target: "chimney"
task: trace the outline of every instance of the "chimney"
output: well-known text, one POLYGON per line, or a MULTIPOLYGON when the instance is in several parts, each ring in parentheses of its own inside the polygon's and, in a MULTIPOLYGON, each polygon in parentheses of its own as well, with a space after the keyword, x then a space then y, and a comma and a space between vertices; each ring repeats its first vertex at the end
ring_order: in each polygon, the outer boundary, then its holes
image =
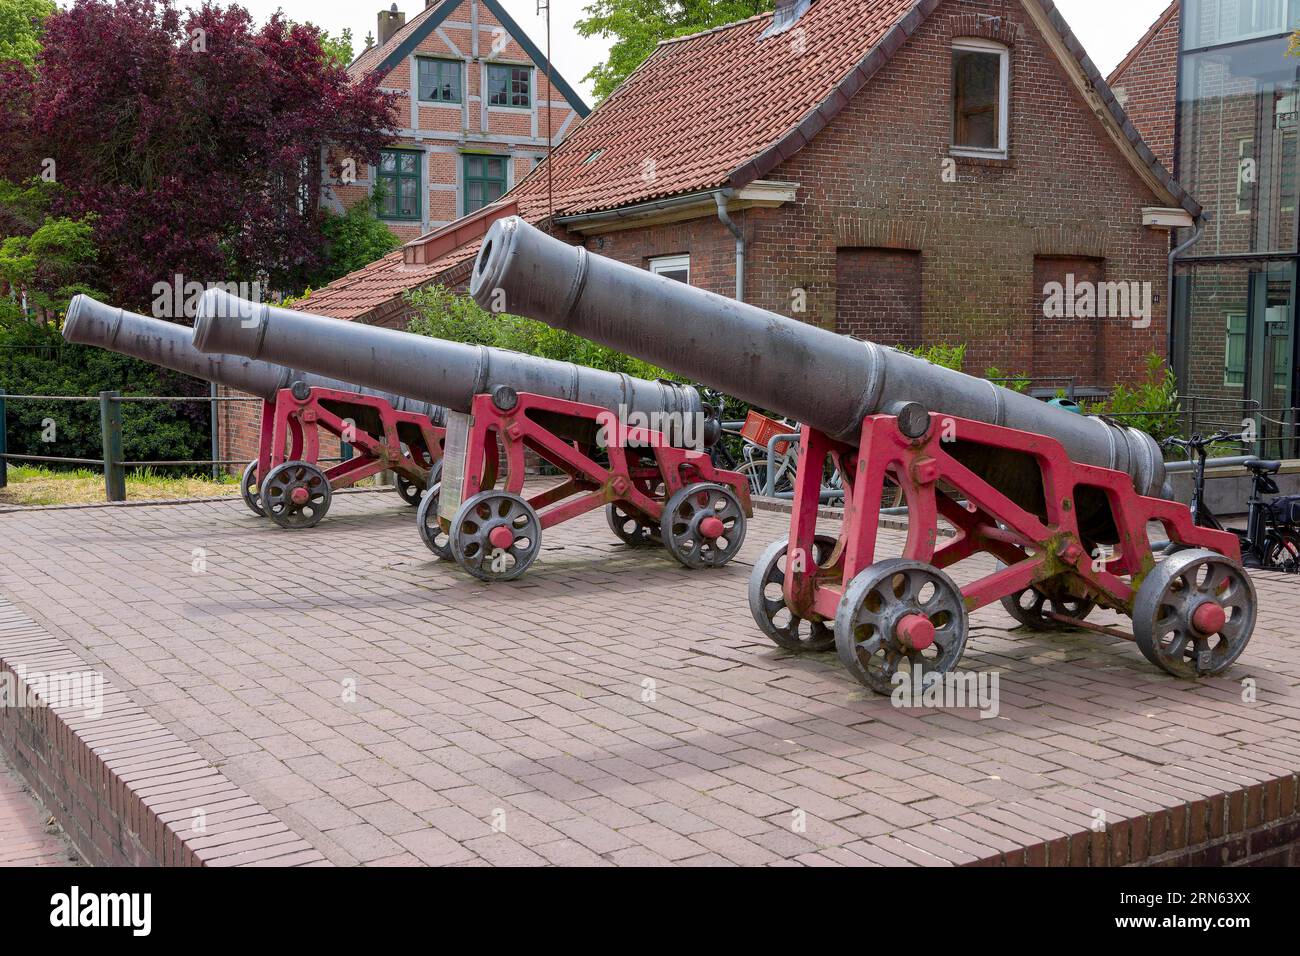
POLYGON ((378 13, 377 41, 379 46, 385 45, 392 36, 405 25, 406 18, 404 13, 399 12, 397 4, 393 3, 390 9, 386 11, 382 10, 378 13))

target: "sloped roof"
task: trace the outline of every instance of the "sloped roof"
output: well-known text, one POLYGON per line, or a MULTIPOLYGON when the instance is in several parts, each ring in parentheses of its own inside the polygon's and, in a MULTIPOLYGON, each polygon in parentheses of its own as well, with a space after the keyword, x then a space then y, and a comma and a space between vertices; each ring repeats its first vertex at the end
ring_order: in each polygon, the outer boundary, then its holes
MULTIPOLYGON (((815 0, 793 29, 764 38, 773 16, 769 13, 693 35, 664 41, 555 151, 508 194, 527 221, 592 212, 725 187, 740 188, 766 175, 812 140, 898 51, 943 0, 815 0)), ((1056 33, 1054 40, 1115 124, 1118 141, 1167 193, 1196 217, 1202 212, 1147 147, 1051 0, 1022 0, 1028 7, 1034 4, 1056 33)), ((476 255, 477 238, 431 265, 395 267, 388 259, 326 288, 309 299, 308 309, 350 319, 367 313, 340 306, 335 284, 347 285, 351 298, 373 279, 377 288, 390 289, 404 277, 413 289, 476 255)))
MULTIPOLYGON (((442 2, 428 5, 393 34, 386 43, 364 50, 347 69, 353 80, 360 80, 373 72, 385 76, 416 49, 423 40, 447 19, 466 0, 442 0, 442 2)), ((544 54, 497 0, 480 0, 492 13, 506 30, 550 80, 580 116, 586 116, 591 110, 582 98, 554 69, 544 54)))

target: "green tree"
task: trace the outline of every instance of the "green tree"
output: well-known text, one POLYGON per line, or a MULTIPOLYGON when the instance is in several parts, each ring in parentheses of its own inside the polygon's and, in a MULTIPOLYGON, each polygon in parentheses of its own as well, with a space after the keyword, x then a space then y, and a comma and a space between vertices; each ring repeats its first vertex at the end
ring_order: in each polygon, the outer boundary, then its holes
POLYGON ((385 223, 375 215, 375 202, 356 202, 344 214, 328 213, 323 217, 321 229, 325 240, 325 261, 318 272, 311 277, 310 285, 317 288, 372 263, 398 247, 400 240, 385 223))
POLYGON ((16 306, 25 306, 27 316, 46 320, 63 311, 71 297, 79 292, 90 292, 96 269, 97 252, 93 238, 93 214, 77 219, 52 214, 49 209, 61 187, 38 179, 19 185, 0 180, 0 288, 7 290, 9 301, 16 306))
POLYGON ((702 31, 747 18, 773 9, 774 0, 625 0, 596 0, 583 9, 587 16, 575 25, 583 37, 615 38, 607 59, 594 67, 584 78, 594 82, 594 92, 598 101, 606 97, 651 54, 659 41, 702 31))
POLYGON ((31 65, 40 48, 40 35, 43 22, 55 9, 54 0, 0 0, 0 63, 15 60, 31 65))

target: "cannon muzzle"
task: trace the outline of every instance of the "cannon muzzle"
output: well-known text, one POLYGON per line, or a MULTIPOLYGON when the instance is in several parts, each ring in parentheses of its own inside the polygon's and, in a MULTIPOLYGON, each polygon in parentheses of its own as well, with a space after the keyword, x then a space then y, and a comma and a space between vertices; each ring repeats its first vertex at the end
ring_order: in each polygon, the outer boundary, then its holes
MULTIPOLYGON (((1050 407, 1036 399, 875 343, 859 341, 597 255, 552 237, 514 216, 494 222, 484 239, 471 278, 470 293, 484 308, 503 302, 505 311, 535 319, 641 358, 754 405, 788 416, 845 443, 857 444, 864 417, 918 402, 930 411, 1049 436, 1059 441, 1073 461, 1128 472, 1141 494, 1160 496, 1166 479, 1160 446, 1145 432, 1050 407)), ((972 467, 1017 470, 1006 462, 971 462, 972 467)))
POLYGON ((610 411, 659 415, 669 439, 676 441, 705 414, 699 394, 694 388, 665 381, 652 381, 489 347, 449 341, 320 316, 240 299, 218 289, 210 289, 202 296, 194 328, 193 345, 202 352, 228 353, 270 360, 391 391, 467 413, 475 396, 505 386, 514 390, 606 408, 610 411))
POLYGON ((67 342, 91 345, 117 352, 206 381, 214 382, 273 402, 279 390, 301 380, 310 386, 365 394, 385 399, 397 410, 425 415, 441 426, 445 417, 445 411, 436 405, 331 378, 237 355, 204 353, 193 347, 191 329, 174 323, 112 307, 83 294, 73 298, 67 311, 62 332, 67 342))

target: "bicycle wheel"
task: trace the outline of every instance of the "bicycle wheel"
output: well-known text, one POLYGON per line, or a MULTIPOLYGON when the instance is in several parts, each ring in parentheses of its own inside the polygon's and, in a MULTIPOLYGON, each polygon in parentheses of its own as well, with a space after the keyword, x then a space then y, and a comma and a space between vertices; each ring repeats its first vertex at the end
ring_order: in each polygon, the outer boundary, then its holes
POLYGON ((1264 543, 1265 569, 1293 573, 1300 573, 1300 531, 1288 529, 1272 529, 1266 534, 1264 543))
MULTIPOLYGON (((763 495, 767 493, 768 470, 769 464, 766 459, 755 458, 736 469, 739 474, 743 475, 749 480, 751 495, 763 495)), ((795 475, 793 467, 785 468, 778 467, 778 471, 775 479, 773 493, 792 492, 794 487, 794 479, 795 475)))

